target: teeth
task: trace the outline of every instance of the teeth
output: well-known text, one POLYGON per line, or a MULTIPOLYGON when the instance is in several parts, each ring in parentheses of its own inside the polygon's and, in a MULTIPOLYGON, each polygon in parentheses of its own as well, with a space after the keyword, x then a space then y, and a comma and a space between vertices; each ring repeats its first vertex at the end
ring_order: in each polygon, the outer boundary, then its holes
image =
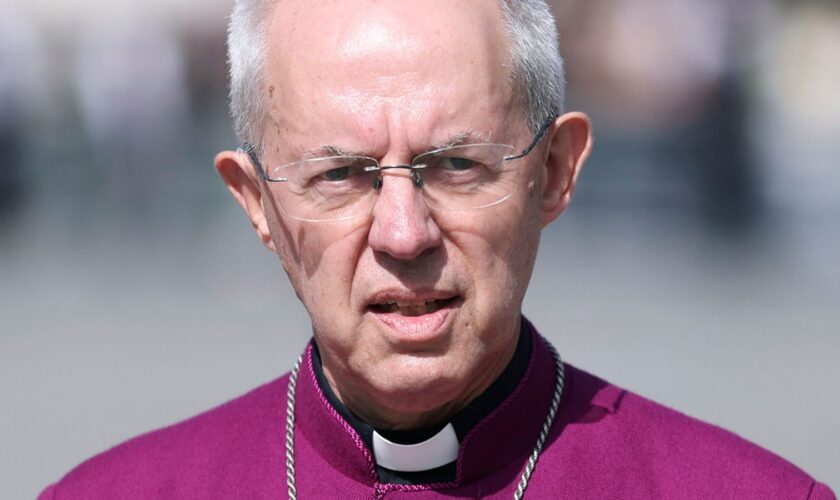
POLYGON ((432 313, 440 309, 440 303, 436 300, 429 301, 391 301, 380 304, 380 306, 384 311, 389 313, 398 312, 405 316, 420 316, 420 315, 432 313))

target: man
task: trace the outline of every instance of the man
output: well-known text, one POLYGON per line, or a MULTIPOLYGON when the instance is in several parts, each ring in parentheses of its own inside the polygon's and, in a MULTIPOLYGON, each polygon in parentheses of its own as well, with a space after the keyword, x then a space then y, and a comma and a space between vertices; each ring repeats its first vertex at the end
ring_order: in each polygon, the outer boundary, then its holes
POLYGON ((794 466, 726 432, 668 410, 567 365, 520 313, 542 230, 566 208, 591 144, 589 120, 581 113, 562 113, 562 72, 552 17, 542 0, 420 0, 412 2, 281 0, 236 3, 230 29, 231 105, 242 148, 217 155, 216 167, 266 247, 277 253, 313 324, 313 340, 291 374, 196 418, 130 441, 85 463, 43 493, 42 498, 435 498, 439 497, 628 498, 833 498, 833 493, 794 466))

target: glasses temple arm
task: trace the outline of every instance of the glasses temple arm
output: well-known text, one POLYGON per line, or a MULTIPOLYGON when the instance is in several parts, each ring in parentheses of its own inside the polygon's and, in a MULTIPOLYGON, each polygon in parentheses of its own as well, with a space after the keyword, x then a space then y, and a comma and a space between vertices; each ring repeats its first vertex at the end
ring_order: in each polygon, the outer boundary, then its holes
POLYGON ((255 166, 260 174, 265 180, 270 181, 271 179, 269 178, 262 165, 253 146, 249 143, 245 142, 239 149, 247 154, 252 162, 255 166))
POLYGON ((546 132, 553 123, 556 118, 556 114, 552 114, 540 128, 535 135, 531 143, 520 153, 516 155, 506 157, 505 160, 512 160, 520 158, 526 156, 539 144, 546 132))

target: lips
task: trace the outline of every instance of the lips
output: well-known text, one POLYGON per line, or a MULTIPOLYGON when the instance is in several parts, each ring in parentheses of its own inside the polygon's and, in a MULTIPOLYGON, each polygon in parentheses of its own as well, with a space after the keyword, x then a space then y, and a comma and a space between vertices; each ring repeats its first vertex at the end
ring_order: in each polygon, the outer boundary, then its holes
POLYGON ((366 309, 371 318, 381 326, 384 336, 394 349, 408 347, 412 349, 435 347, 442 342, 445 343, 455 312, 463 301, 462 297, 456 293, 441 291, 419 291, 409 292, 400 290, 375 294, 369 301, 366 309))
POLYGON ((449 297, 451 298, 424 300, 388 300, 381 302, 371 304, 371 309, 380 313, 395 313, 403 316, 414 317, 423 315, 433 313, 444 307, 451 305, 458 297, 449 297))

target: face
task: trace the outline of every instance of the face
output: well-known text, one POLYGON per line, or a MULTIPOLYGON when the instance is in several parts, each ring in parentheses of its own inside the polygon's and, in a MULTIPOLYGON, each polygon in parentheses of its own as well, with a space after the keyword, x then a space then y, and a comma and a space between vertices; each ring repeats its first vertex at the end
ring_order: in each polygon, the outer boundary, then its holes
MULTIPOLYGON (((344 403, 373 423, 393 427, 418 425, 458 410, 490 384, 509 361, 518 337, 520 308, 537 252, 540 230, 566 206, 578 167, 589 146, 588 121, 578 116, 577 134, 564 133, 560 118, 539 148, 517 163, 519 182, 513 196, 502 204, 482 209, 446 212, 429 209, 406 171, 384 171, 382 187, 370 214, 342 221, 313 223, 286 217, 278 203, 288 186, 259 180, 245 155, 227 152, 217 156, 217 168, 249 215, 265 245, 277 252, 297 293, 309 313, 328 379, 344 403)), ((507 52, 500 9, 492 2, 449 1, 383 2, 279 2, 269 25, 267 78, 262 87, 271 110, 266 125, 264 165, 287 163, 327 145, 377 158, 384 165, 409 163, 413 157, 466 134, 469 141, 505 143, 522 149, 532 140, 507 76, 507 52)))

